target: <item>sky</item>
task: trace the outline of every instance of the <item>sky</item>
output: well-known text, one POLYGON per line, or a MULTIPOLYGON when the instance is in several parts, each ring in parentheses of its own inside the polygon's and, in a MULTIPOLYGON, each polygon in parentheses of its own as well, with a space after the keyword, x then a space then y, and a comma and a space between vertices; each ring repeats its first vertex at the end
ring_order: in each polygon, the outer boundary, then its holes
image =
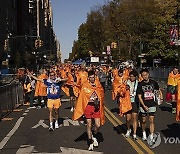
POLYGON ((61 45, 62 62, 63 60, 69 57, 69 53, 72 51, 73 41, 78 39, 78 29, 81 24, 85 22, 86 22, 87 17, 87 13, 89 13, 91 9, 95 6, 99 5, 103 5, 108 1, 106 0, 51 0, 51 3, 53 11, 53 25, 55 33, 61 45))

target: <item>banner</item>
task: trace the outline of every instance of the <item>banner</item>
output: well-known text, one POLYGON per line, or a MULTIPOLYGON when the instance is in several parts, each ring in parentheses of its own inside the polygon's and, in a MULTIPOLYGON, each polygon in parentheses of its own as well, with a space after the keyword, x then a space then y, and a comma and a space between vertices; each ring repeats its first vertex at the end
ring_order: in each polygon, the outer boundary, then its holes
POLYGON ((99 57, 91 57, 91 62, 97 62, 95 63, 99 62, 99 57))
POLYGON ((178 39, 178 26, 176 25, 171 25, 169 32, 170 38, 170 45, 175 45, 175 41, 176 43, 178 39))
POLYGON ((107 55, 111 55, 111 47, 109 46, 107 46, 107 55))

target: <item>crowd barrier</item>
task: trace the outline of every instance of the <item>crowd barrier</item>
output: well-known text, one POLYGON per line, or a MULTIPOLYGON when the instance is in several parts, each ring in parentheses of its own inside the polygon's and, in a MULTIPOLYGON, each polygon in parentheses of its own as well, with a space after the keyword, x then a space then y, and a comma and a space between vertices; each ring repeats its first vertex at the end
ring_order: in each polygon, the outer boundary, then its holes
POLYGON ((16 108, 20 106, 21 105, 23 105, 23 89, 22 85, 18 81, 14 81, 14 82, 1 86, 0 87, 0 120, 6 115, 11 112, 16 108))

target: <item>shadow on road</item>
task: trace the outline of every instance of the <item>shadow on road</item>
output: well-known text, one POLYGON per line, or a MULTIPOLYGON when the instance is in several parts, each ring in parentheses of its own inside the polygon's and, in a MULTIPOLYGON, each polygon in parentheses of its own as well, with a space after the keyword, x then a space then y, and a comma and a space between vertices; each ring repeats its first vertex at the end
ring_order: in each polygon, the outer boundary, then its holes
POLYGON ((123 125, 118 125, 117 127, 113 127, 114 131, 118 132, 116 133, 119 134, 125 134, 126 133, 126 129, 127 129, 125 124, 121 124, 123 125))
POLYGON ((119 114, 119 108, 115 108, 111 109, 112 114, 113 113, 115 113, 119 114))
MULTIPOLYGON (((87 141, 88 138, 87 133, 88 132, 85 132, 73 141, 77 142, 82 141, 87 141)), ((101 132, 98 132, 97 135, 97 139, 99 143, 104 141, 104 138, 101 132)))
POLYGON ((63 109, 70 110, 71 108, 71 107, 67 107, 63 109))
POLYGON ((180 124, 176 123, 171 123, 173 124, 167 125, 168 128, 164 130, 161 130, 162 134, 166 137, 179 137, 180 139, 180 124))
POLYGON ((165 111, 170 112, 172 111, 172 108, 167 106, 160 106, 159 109, 160 107, 161 111, 165 111))

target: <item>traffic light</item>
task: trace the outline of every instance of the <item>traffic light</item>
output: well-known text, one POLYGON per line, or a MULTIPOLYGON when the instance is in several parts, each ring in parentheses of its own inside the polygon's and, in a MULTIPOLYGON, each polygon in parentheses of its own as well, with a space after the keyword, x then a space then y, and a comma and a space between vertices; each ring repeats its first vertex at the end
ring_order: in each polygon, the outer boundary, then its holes
POLYGON ((35 48, 37 49, 39 46, 39 39, 36 39, 35 42, 35 48))
POLYGON ((4 46, 4 51, 7 51, 8 49, 8 39, 5 39, 4 46))
POLYGON ((113 50, 114 46, 114 42, 111 43, 111 47, 113 50))
POLYGON ((114 47, 116 50, 117 46, 117 43, 114 42, 114 47))
POLYGON ((39 47, 42 47, 43 45, 43 41, 41 40, 39 40, 39 47))
POLYGON ((91 57, 93 56, 93 52, 91 51, 89 51, 90 58, 91 57))
POLYGON ((111 48, 114 49, 118 48, 117 47, 117 43, 116 42, 112 42, 111 44, 111 48))

